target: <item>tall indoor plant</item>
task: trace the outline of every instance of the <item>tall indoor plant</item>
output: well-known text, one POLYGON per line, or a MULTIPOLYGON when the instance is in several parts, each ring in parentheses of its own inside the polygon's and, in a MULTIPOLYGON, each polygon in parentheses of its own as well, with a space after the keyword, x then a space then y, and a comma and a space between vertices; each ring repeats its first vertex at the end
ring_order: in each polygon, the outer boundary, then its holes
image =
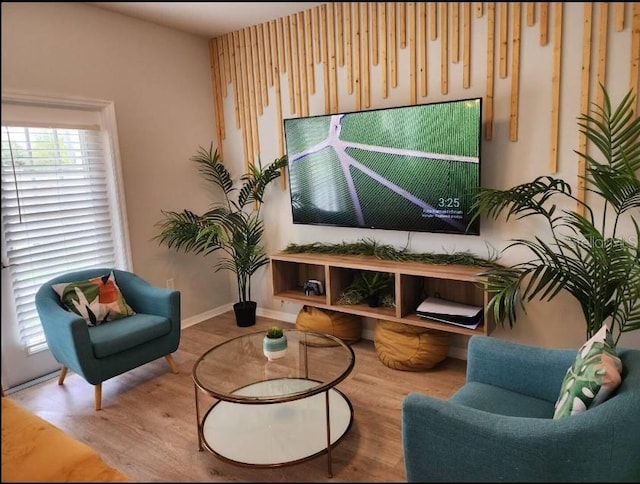
POLYGON ((508 321, 511 327, 515 321, 517 308, 537 297, 550 301, 563 289, 569 292, 580 304, 586 323, 586 336, 590 337, 605 323, 609 324, 615 343, 624 332, 640 329, 640 231, 637 217, 640 206, 640 120, 634 113, 635 98, 630 91, 616 108, 612 108, 609 95, 601 85, 604 94, 602 106, 593 103, 591 111, 578 117, 578 126, 599 154, 575 152, 586 162, 585 186, 588 198, 585 204, 572 195, 570 184, 546 175, 507 190, 482 189, 475 203, 476 215, 483 214, 495 218, 503 214, 520 219, 532 216, 542 217, 550 229, 551 241, 535 236, 531 240, 515 239, 507 248, 524 247, 534 255, 531 260, 508 267, 491 269, 485 273, 489 279, 488 290, 493 294, 490 303, 496 319, 501 322, 508 321), (564 199, 572 203, 576 202, 584 206, 584 216, 577 211, 562 209, 555 203, 564 199), (621 236, 620 226, 626 221, 633 235, 621 236))
POLYGON ((197 163, 199 171, 205 178, 221 189, 224 198, 222 202, 214 202, 206 212, 200 215, 186 209, 180 212, 163 211, 164 218, 159 222, 160 232, 156 237, 160 244, 165 244, 170 248, 206 255, 215 252, 221 253, 220 259, 214 267, 216 271, 226 269, 232 271, 236 277, 238 294, 238 301, 234 306, 237 324, 241 326, 252 326, 255 322, 256 302, 251 300, 251 278, 254 273, 269 262, 262 240, 264 224, 261 214, 265 189, 269 184, 280 176, 282 168, 288 164, 286 156, 277 159, 269 165, 263 167, 259 159, 257 164, 251 164, 247 172, 240 177, 240 185, 234 184, 230 173, 223 164, 217 150, 211 145, 209 149, 199 147, 198 153, 190 159, 197 163))

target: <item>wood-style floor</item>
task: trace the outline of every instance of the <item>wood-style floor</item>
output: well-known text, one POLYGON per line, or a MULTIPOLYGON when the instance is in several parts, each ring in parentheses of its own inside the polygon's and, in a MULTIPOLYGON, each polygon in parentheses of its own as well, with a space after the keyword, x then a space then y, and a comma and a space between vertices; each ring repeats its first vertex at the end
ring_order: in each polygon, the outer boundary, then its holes
MULTIPOLYGON (((232 311, 183 330, 179 349, 172 355, 181 373, 173 374, 163 358, 104 382, 102 392, 102 411, 95 412, 93 387, 71 371, 61 387, 54 379, 14 393, 9 396, 26 408, 97 450, 105 461, 139 482, 200 482, 204 481, 281 482, 406 482, 402 453, 401 432, 401 401, 409 392, 414 391, 446 399, 464 384, 466 361, 448 358, 433 369, 422 372, 409 372, 393 370, 383 365, 377 357, 373 342, 364 339, 352 346, 357 357, 353 371, 338 387, 352 402, 354 413, 353 425, 341 442, 332 450, 333 478, 328 478, 326 454, 296 465, 271 469, 247 468, 223 462, 207 451, 198 451, 192 369, 197 358, 209 348, 230 338, 254 331, 265 330, 275 320, 259 317, 254 327, 242 328, 237 326, 232 311)), ((201 405, 207 404, 208 398, 200 398, 201 405)), ((288 323, 282 323, 286 327, 294 327, 288 323)))

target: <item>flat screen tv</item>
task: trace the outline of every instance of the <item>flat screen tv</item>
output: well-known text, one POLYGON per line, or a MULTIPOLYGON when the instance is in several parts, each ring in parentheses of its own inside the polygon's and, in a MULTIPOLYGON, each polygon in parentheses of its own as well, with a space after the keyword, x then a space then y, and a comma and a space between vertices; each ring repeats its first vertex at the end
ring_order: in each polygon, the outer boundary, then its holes
POLYGON ((471 207, 480 184, 481 97, 461 100, 318 116, 284 119, 284 123, 293 224, 303 224, 475 235, 479 235, 479 218, 470 223, 472 216, 471 207))

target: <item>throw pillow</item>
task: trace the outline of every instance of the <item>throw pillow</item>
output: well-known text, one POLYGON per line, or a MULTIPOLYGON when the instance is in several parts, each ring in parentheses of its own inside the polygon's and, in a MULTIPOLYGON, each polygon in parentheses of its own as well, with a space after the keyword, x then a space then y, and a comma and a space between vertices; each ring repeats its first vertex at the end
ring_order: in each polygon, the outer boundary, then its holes
POLYGON ((608 397, 621 383, 622 363, 616 352, 612 338, 607 326, 603 325, 599 331, 581 347, 573 364, 567 371, 562 384, 560 394, 555 406, 554 420, 560 418, 580 413, 605 401, 608 397))
POLYGON ((60 297, 61 301, 67 309, 83 317, 87 322, 89 326, 94 326, 135 314, 133 310, 126 302, 116 282, 113 270, 108 274, 87 280, 68 283, 53 284, 52 288, 60 297))

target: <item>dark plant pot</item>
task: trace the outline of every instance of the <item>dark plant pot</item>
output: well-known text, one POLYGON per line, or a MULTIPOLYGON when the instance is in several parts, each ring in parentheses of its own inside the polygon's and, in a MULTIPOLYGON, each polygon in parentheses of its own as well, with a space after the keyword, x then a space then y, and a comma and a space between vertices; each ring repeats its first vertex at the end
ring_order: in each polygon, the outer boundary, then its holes
POLYGON ((245 301, 243 302, 238 302, 233 305, 237 326, 242 327, 246 327, 253 326, 256 321, 256 313, 257 303, 254 301, 245 301))
POLYGON ((380 299, 379 296, 375 295, 370 295, 367 300, 369 308, 370 307, 378 307, 380 303, 380 299))

